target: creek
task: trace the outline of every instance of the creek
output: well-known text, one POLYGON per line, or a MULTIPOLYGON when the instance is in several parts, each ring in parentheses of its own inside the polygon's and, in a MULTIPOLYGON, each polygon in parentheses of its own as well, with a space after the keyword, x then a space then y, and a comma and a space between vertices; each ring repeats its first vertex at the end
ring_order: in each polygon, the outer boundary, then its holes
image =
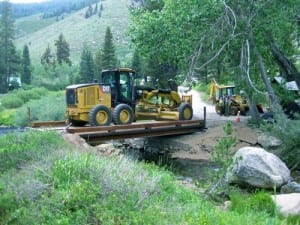
POLYGON ((174 157, 173 153, 180 149, 185 151, 189 150, 187 146, 178 146, 178 144, 175 140, 174 143, 168 141, 168 145, 162 140, 158 138, 148 138, 146 139, 136 139, 128 141, 128 140, 123 143, 122 144, 123 155, 124 154, 129 157, 139 161, 143 161, 147 163, 153 163, 170 171, 180 180, 193 184, 201 184, 201 186, 205 186, 211 182, 212 178, 217 172, 219 168, 216 164, 206 159, 192 158, 174 157))
MULTIPOLYGON (((175 152, 179 150, 184 151, 189 151, 188 146, 179 145, 176 141, 176 135, 173 142, 169 139, 165 142, 163 138, 154 138, 134 139, 125 141, 122 144, 122 149, 124 154, 134 159, 139 161, 143 161, 149 163, 153 163, 170 171, 176 176, 178 180, 193 184, 197 184, 203 187, 208 186, 221 168, 216 164, 207 159, 192 158, 176 157, 175 152)), ((300 183, 300 170, 291 172, 292 178, 298 183, 300 183)))

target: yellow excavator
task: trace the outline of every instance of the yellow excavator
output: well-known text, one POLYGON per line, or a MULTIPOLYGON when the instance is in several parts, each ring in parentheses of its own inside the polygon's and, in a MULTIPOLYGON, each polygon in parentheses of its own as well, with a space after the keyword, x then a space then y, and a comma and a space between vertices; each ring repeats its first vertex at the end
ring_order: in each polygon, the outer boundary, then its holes
POLYGON ((66 112, 68 120, 73 126, 82 126, 88 124, 92 126, 107 126, 113 123, 119 125, 126 124, 130 124, 134 121, 139 120, 191 120, 193 116, 192 100, 192 96, 187 95, 183 96, 179 95, 174 81, 170 81, 170 89, 164 90, 143 86, 137 84, 138 78, 134 70, 129 68, 119 68, 117 69, 103 70, 101 75, 100 82, 84 84, 75 84, 66 87, 66 100, 67 108, 66 112))
POLYGON ((235 92, 235 86, 233 85, 219 85, 214 78, 211 82, 210 89, 210 98, 213 102, 215 104, 215 109, 218 114, 223 115, 237 115, 239 111, 241 115, 246 115, 249 111, 249 105, 247 100, 240 95, 236 95, 235 92))

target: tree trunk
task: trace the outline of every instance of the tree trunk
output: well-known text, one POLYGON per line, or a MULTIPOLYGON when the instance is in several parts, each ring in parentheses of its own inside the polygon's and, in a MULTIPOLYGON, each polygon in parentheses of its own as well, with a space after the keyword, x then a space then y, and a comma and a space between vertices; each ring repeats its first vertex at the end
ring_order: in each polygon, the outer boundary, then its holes
POLYGON ((276 62, 280 68, 280 69, 287 77, 292 77, 295 81, 299 89, 300 87, 300 74, 295 66, 284 54, 278 47, 274 42, 271 42, 271 51, 276 62))
POLYGON ((259 127, 260 123, 260 118, 258 110, 256 105, 257 105, 253 100, 252 95, 248 96, 249 105, 250 109, 250 112, 251 116, 254 120, 256 127, 259 127))
POLYGON ((7 93, 8 91, 8 87, 7 80, 5 75, 3 75, 1 76, 0 74, 0 93, 7 93))
POLYGON ((269 98, 270 102, 273 104, 278 104, 279 102, 275 93, 268 78, 263 60, 260 51, 259 53, 255 47, 256 51, 256 53, 259 67, 260 68, 261 76, 261 77, 265 85, 269 98))
POLYGON ((252 27, 249 21, 247 22, 248 28, 248 35, 250 43, 250 44, 254 50, 254 52, 257 58, 258 64, 260 71, 261 77, 265 85, 267 93, 268 93, 269 99, 272 104, 279 104, 279 102, 275 93, 268 78, 266 70, 261 53, 258 50, 254 40, 253 34, 252 27))

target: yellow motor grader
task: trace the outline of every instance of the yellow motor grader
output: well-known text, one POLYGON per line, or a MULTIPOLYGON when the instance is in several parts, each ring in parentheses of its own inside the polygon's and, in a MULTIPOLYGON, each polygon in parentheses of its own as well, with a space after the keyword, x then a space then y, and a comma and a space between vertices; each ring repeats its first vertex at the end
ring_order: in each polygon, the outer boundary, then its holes
MULTIPOLYGON (((102 71, 100 82, 84 84, 78 84, 67 86, 66 89, 67 117, 70 123, 75 126, 82 126, 86 124, 93 126, 107 126, 112 123, 119 125, 126 124, 130 124, 134 121, 139 120, 191 120, 193 116, 192 100, 192 96, 180 96, 176 89, 161 90, 135 84, 138 79, 134 70, 127 68, 117 68, 119 69, 105 70, 102 71)), ((174 85, 169 86, 174 87, 174 85)))
POLYGON ((215 109, 218 114, 223 115, 236 115, 239 111, 242 115, 246 115, 249 111, 249 105, 247 100, 245 99, 240 95, 236 95, 235 92, 235 86, 233 85, 219 85, 214 79, 211 81, 210 90, 210 98, 213 102, 215 105, 215 109))

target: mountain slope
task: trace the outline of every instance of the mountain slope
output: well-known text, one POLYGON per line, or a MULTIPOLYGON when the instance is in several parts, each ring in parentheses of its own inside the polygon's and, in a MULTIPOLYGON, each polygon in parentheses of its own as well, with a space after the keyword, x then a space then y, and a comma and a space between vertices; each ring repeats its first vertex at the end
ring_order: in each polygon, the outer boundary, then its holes
POLYGON ((86 8, 68 15, 64 19, 57 22, 53 22, 45 23, 42 19, 38 16, 32 16, 32 23, 37 25, 44 22, 46 26, 36 31, 34 29, 26 34, 22 31, 22 27, 18 27, 18 25, 22 25, 30 23, 30 19, 22 19, 16 22, 17 29, 25 34, 15 40, 17 48, 21 50, 25 44, 28 44, 30 53, 31 60, 33 65, 40 63, 40 58, 49 44, 53 54, 55 51, 54 41, 58 39, 59 34, 62 33, 69 44, 72 63, 78 66, 80 59, 80 55, 84 44, 90 47, 91 51, 95 51, 102 47, 106 28, 110 26, 114 39, 117 54, 122 64, 127 61, 130 54, 129 43, 129 39, 127 38, 125 33, 129 23, 129 12, 127 2, 127 0, 106 0, 102 2, 103 6, 102 16, 95 15, 87 19, 85 17, 86 8))

